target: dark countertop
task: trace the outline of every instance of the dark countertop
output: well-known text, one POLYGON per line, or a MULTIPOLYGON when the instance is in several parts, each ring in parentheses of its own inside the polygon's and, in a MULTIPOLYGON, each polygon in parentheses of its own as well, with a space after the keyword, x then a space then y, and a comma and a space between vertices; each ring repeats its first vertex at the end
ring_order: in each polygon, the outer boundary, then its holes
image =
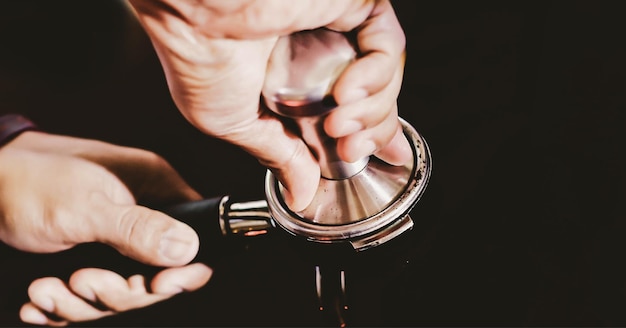
MULTIPOLYGON (((624 264, 626 221, 626 44, 623 36, 626 26, 617 1, 473 2, 435 2, 393 1, 407 35, 407 61, 403 87, 399 100, 400 114, 426 138, 433 156, 433 173, 426 192, 411 214, 416 226, 398 241, 401 247, 380 250, 348 272, 348 326, 626 326, 626 268, 624 264)), ((180 116, 172 102, 158 61, 144 33, 116 1, 4 1, 0 13, 0 112, 23 112, 48 131, 148 149, 165 156, 192 186, 207 197, 229 194, 241 199, 262 199, 265 169, 242 150, 199 133, 180 116)), ((217 271, 206 287, 151 307, 94 322, 88 325, 163 326, 316 326, 336 323, 320 314, 314 301, 313 267, 309 259, 284 246, 283 239, 270 235, 244 241, 215 241, 220 249, 209 253, 217 271)), ((35 255, 0 247, 0 325, 20 325, 16 312, 27 297, 27 284, 38 276, 54 274, 64 278, 74 269, 87 265, 101 265, 131 274, 137 267, 102 246, 86 245, 61 254, 35 255)))

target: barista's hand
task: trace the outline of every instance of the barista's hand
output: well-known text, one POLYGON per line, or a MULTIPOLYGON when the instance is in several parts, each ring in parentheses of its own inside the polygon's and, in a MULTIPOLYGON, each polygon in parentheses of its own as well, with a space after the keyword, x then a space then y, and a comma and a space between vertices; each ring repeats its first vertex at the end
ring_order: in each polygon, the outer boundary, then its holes
POLYGON ((278 36, 302 30, 324 27, 340 31, 357 31, 357 41, 362 56, 348 67, 336 83, 333 94, 339 106, 326 120, 325 127, 327 134, 338 139, 338 151, 343 160, 351 162, 373 153, 390 164, 405 164, 411 157, 410 146, 402 133, 398 118, 396 101, 402 81, 405 37, 389 1, 319 0, 256 1, 252 0, 224 1, 130 0, 143 26, 151 38, 163 66, 173 99, 185 117, 193 124, 207 134, 224 139, 242 147, 271 169, 290 193, 286 200, 291 209, 298 211, 306 207, 312 199, 319 181, 319 166, 300 138, 287 130, 274 114, 260 106, 260 95, 265 76, 267 61, 278 36))
POLYGON ((156 275, 151 283, 151 291, 147 291, 143 283, 144 277, 138 275, 126 279, 113 272, 101 269, 81 269, 73 274, 68 285, 57 278, 48 277, 35 280, 27 290, 31 301, 22 307, 20 315, 23 321, 34 324, 63 325, 72 322, 91 320, 123 311, 145 306, 168 298, 181 291, 198 289, 208 281, 212 271, 201 263, 183 266, 193 259, 199 248, 198 236, 192 228, 160 212, 136 205, 138 201, 168 204, 200 199, 200 195, 188 186, 172 167, 160 157, 148 151, 112 145, 104 142, 53 135, 31 131, 22 134, 0 149, 0 241, 23 251, 44 253, 62 251, 84 242, 101 242, 112 246, 125 255, 148 264, 169 267, 156 275), (47 319, 45 311, 56 315, 61 321, 47 319), (107 308, 103 310, 90 305, 97 301, 107 308))

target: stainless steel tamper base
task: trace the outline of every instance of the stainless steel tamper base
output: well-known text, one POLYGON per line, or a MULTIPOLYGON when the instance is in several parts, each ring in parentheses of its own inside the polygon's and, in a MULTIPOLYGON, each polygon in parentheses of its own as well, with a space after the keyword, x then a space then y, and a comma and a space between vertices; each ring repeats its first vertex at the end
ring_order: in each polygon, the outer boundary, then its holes
POLYGON ((291 234, 304 237, 310 241, 322 243, 340 243, 349 242, 355 250, 361 251, 381 244, 412 228, 413 222, 409 214, 422 195, 428 182, 431 172, 431 159, 430 152, 425 140, 409 123, 400 118, 404 133, 412 147, 413 153, 413 161, 403 166, 393 166, 372 157, 363 169, 349 178, 336 180, 321 178, 319 186, 311 204, 301 212, 292 212, 284 202, 283 187, 269 170, 266 175, 265 191, 270 214, 278 225, 291 234))

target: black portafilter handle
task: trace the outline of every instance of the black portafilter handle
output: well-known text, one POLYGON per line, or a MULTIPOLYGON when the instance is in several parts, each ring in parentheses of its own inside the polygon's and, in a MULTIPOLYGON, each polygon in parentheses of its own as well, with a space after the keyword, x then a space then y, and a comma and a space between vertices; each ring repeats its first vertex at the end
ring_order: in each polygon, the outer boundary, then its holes
POLYGON ((218 219, 220 207, 223 201, 223 197, 216 197, 200 200, 187 202, 175 205, 161 210, 164 213, 176 219, 189 225, 198 235, 200 242, 198 252, 192 262, 201 262, 211 266, 215 260, 215 254, 212 254, 212 248, 223 239, 218 219))
POLYGON ((219 225, 218 218, 220 205, 223 201, 224 197, 216 197, 200 200, 187 202, 179 204, 163 209, 162 212, 178 220, 188 224, 194 228, 203 228, 195 230, 203 231, 205 230, 212 231, 217 235, 219 235, 219 225), (206 227, 210 229, 202 229, 206 227))
MULTIPOLYGON (((264 200, 239 202, 231 201, 230 196, 220 196, 194 201, 190 201, 170 206, 148 205, 152 209, 160 211, 179 221, 186 223, 197 233, 200 242, 198 252, 195 257, 190 263, 202 263, 214 269, 227 266, 230 261, 238 258, 241 253, 246 251, 248 243, 253 240, 257 240, 274 228, 273 222, 269 214, 264 200)), ((136 274, 140 274, 150 280, 164 267, 144 263, 123 255, 118 251, 109 245, 97 242, 79 245, 65 251, 51 254, 39 254, 33 258, 39 263, 42 263, 41 276, 49 276, 68 277, 77 270, 88 267, 94 267, 108 269, 121 275, 129 277, 136 274), (50 263, 64 263, 60 266, 50 265, 50 263)))

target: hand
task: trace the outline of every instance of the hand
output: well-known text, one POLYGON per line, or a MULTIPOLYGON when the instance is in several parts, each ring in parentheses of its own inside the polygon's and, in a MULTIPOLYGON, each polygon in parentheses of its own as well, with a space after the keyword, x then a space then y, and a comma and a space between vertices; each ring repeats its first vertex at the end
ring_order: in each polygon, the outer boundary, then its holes
POLYGON ((147 264, 169 267, 156 275, 151 283, 151 292, 146 291, 143 283, 144 277, 137 275, 126 279, 111 271, 87 268, 75 272, 67 285, 57 278, 47 277, 34 281, 29 288, 30 302, 23 306, 20 315, 23 321, 35 324, 64 325, 70 322, 92 320, 118 312, 145 306, 166 299, 179 292, 200 288, 209 280, 212 270, 200 263, 184 266, 195 257, 199 246, 198 236, 192 228, 160 212, 137 205, 137 201, 169 204, 200 199, 200 195, 187 185, 172 167, 160 157, 148 151, 112 145, 104 142, 46 134, 29 130, 0 149, 0 241, 23 251, 45 253, 62 251, 81 243, 92 242, 106 243, 125 255, 147 264), (89 304, 98 300, 108 309, 98 309, 89 304), (45 316, 46 312, 55 314, 61 321, 49 319, 45 316))
POLYGON ((291 209, 297 211, 304 209, 312 199, 319 183, 320 169, 314 157, 300 138, 285 127, 275 114, 263 107, 259 100, 264 80, 267 61, 278 36, 302 30, 324 27, 339 31, 357 31, 357 40, 362 56, 347 68, 336 83, 333 94, 339 106, 325 120, 325 133, 337 139, 338 153, 343 160, 351 162, 372 154, 394 165, 404 164, 411 160, 412 152, 399 124, 396 100, 401 86, 404 58, 405 37, 389 1, 316 0, 282 1, 218 1, 130 0, 140 21, 150 37, 162 63, 173 99, 185 117, 202 131, 240 146, 272 170, 288 192, 284 198, 291 209))

